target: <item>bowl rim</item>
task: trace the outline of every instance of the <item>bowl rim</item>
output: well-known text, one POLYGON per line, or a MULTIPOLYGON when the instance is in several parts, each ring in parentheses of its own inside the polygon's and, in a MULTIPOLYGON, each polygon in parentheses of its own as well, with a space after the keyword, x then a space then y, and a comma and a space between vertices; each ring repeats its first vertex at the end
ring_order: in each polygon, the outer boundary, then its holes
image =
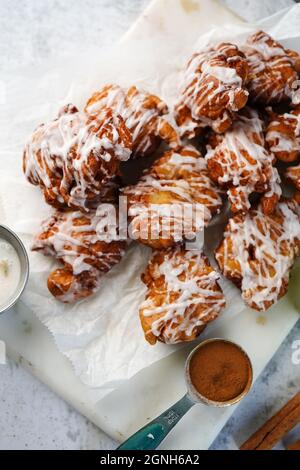
POLYGON ((21 249, 24 256, 25 261, 21 269, 21 278, 22 282, 20 286, 13 295, 9 303, 0 306, 0 314, 3 314, 14 306, 20 298, 24 291, 28 281, 30 268, 29 257, 27 251, 23 242, 19 236, 10 228, 6 225, 0 223, 0 229, 3 229, 13 237, 21 249))

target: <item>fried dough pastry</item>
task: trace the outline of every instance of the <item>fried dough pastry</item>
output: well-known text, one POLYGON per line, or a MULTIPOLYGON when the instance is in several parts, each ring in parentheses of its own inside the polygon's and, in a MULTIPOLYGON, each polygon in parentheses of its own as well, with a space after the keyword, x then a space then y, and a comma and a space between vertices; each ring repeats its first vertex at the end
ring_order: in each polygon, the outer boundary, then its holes
POLYGON ((248 306, 259 311, 265 311, 285 295, 288 287, 290 273, 296 257, 300 254, 300 221, 297 211, 297 204, 293 201, 283 201, 278 204, 275 212, 267 217, 263 212, 261 206, 245 214, 239 214, 230 220, 224 234, 224 238, 216 252, 216 259, 223 275, 241 289, 243 299, 248 306))
POLYGON ((156 249, 161 249, 173 246, 184 239, 194 238, 196 234, 208 225, 213 215, 220 211, 222 201, 219 191, 211 181, 208 175, 205 161, 194 147, 190 146, 167 152, 146 172, 137 185, 124 188, 123 195, 127 197, 131 236, 144 244, 156 249))
POLYGON ((245 45, 241 48, 248 60, 249 66, 249 80, 248 87, 250 94, 251 101, 262 105, 277 104, 291 100, 295 91, 295 83, 298 78, 297 71, 299 71, 300 58, 297 52, 288 50, 263 31, 259 31, 248 38, 245 45))
POLYGON ((244 54, 234 45, 227 43, 223 43, 214 48, 210 48, 199 53, 194 54, 188 63, 183 76, 179 100, 175 107, 175 116, 182 137, 192 138, 200 134, 205 126, 211 126, 216 133, 222 133, 228 130, 236 113, 246 105, 248 98, 248 92, 245 88, 248 74, 248 65, 244 54))
POLYGON ((57 119, 47 124, 43 124, 38 127, 27 144, 24 152, 23 163, 24 172, 30 183, 41 187, 47 203, 59 209, 67 207, 87 211, 95 206, 102 200, 111 199, 112 181, 117 173, 121 162, 130 159, 132 147, 131 135, 122 118, 116 115, 109 109, 98 119, 92 119, 79 112, 76 107, 70 105, 62 109, 57 119))
POLYGON ((101 227, 104 222, 103 213, 98 215, 94 212, 89 214, 84 214, 78 211, 60 212, 56 211, 51 218, 43 223, 42 232, 36 237, 32 250, 41 252, 46 256, 51 256, 62 263, 63 267, 52 272, 48 279, 48 288, 54 297, 65 303, 71 303, 90 296, 96 292, 100 285, 103 277, 113 266, 120 262, 125 252, 126 242, 117 240, 116 227, 101 227))
POLYGON ((292 61, 294 67, 298 75, 300 75, 300 56, 297 51, 286 49, 286 52, 288 56, 289 56, 292 61))
POLYGON ((300 191, 300 165, 295 165, 297 166, 292 166, 287 169, 286 172, 286 176, 289 181, 295 186, 298 191, 300 191))
POLYGON ((228 196, 232 212, 246 211, 250 209, 249 196, 255 192, 263 194, 262 199, 262 206, 265 214, 270 214, 275 207, 281 195, 280 178, 277 169, 272 166, 275 161, 274 156, 265 149, 265 144, 263 132, 263 123, 256 111, 247 107, 241 113, 238 118, 234 123, 231 129, 221 136, 213 136, 208 147, 208 151, 206 157, 209 174, 212 180, 222 187, 228 189, 228 196))
POLYGON ((128 89, 125 89, 117 85, 107 85, 100 91, 93 94, 86 104, 85 111, 89 116, 96 117, 108 108, 112 108, 114 112, 122 116, 128 129, 132 132, 133 140, 133 157, 145 156, 154 152, 163 140, 173 147, 178 147, 179 143, 178 135, 167 119, 168 109, 167 105, 159 98, 144 91, 139 90, 134 86, 128 89))
POLYGON ((278 160, 285 162, 293 162, 297 160, 300 155, 300 106, 288 113, 280 115, 272 112, 270 116, 271 119, 266 132, 266 141, 269 147, 270 151, 272 151, 278 160))
POLYGON ((146 300, 140 305, 140 317, 146 340, 153 345, 158 341, 170 344, 195 340, 205 328, 208 323, 216 319, 225 305, 225 299, 222 291, 218 284, 219 276, 210 265, 208 259, 201 253, 197 251, 188 251, 181 247, 177 247, 162 251, 154 252, 142 279, 147 288, 146 300))

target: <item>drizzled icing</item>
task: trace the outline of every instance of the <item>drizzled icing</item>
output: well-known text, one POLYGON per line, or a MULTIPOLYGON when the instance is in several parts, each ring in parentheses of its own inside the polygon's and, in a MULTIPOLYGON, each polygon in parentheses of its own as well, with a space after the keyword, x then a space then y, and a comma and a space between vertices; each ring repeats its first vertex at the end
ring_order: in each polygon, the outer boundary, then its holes
POLYGON ((55 282, 55 291, 51 290, 62 302, 72 302, 92 294, 99 288, 103 275, 122 259, 125 249, 125 242, 117 241, 117 227, 107 224, 103 226, 105 211, 99 211, 87 215, 76 211, 72 211, 64 213, 57 212, 49 219, 42 224, 42 233, 37 236, 32 248, 35 251, 40 251, 46 256, 52 256, 63 264, 63 268, 60 272, 60 284, 57 283, 56 271, 50 275, 48 283, 49 287, 55 282), (72 280, 66 291, 64 288, 64 277, 72 276, 72 280))
POLYGON ((89 119, 85 114, 81 113, 73 106, 69 105, 61 111, 58 118, 50 123, 39 126, 27 144, 24 153, 24 171, 26 176, 31 183, 40 186, 44 191, 46 201, 58 208, 66 206, 88 210, 90 205, 95 204, 100 201, 103 194, 107 191, 106 187, 114 177, 120 163, 129 159, 131 154, 131 137, 122 119, 107 109, 100 119, 89 119))
POLYGON ((294 184, 296 188, 300 191, 300 165, 295 165, 297 166, 292 166, 287 169, 286 172, 286 177, 294 184))
POLYGON ((139 181, 137 185, 128 187, 123 190, 123 194, 128 197, 128 214, 131 221, 131 235, 146 244, 156 248, 171 246, 185 238, 194 237, 196 233, 209 223, 213 214, 217 213, 221 207, 222 201, 219 192, 209 178, 205 161, 194 147, 190 146, 178 150, 166 152, 139 181))
POLYGON ((281 194, 280 179, 277 169, 273 167, 273 163, 274 157, 264 148, 263 124, 257 112, 251 108, 246 108, 234 123, 231 129, 222 136, 219 137, 219 144, 214 148, 208 146, 208 151, 205 158, 206 158, 210 175, 220 186, 229 188, 228 193, 229 200, 231 204, 233 212, 248 210, 250 207, 249 196, 254 192, 265 193, 265 198, 269 199, 274 198, 275 205, 281 194))
POLYGON ((272 114, 272 119, 267 129, 266 136, 266 141, 270 149, 275 155, 280 160, 288 162, 291 162, 296 160, 300 154, 300 107, 288 113, 281 115, 272 114))
POLYGON ((156 96, 138 89, 134 86, 128 89, 124 89, 117 85, 106 85, 100 92, 96 92, 88 101, 85 110, 88 115, 95 117, 99 116, 107 107, 113 109, 116 114, 122 116, 128 129, 132 132, 133 146, 133 156, 144 156, 154 151, 160 142, 160 140, 165 140, 173 146, 178 146, 178 137, 175 131, 167 120, 168 109, 167 105, 156 96))
POLYGON ((183 75, 182 83, 180 87, 180 95, 178 104, 175 107, 176 121, 180 128, 182 136, 192 138, 198 133, 200 129, 207 126, 211 126, 217 132, 224 132, 231 126, 233 114, 246 105, 248 93, 244 88, 247 76, 248 68, 246 59, 236 46, 224 43, 219 45, 214 49, 208 49, 194 55, 189 62, 183 75))
POLYGON ((248 60, 250 70, 249 75, 250 80, 248 86, 252 101, 264 104, 274 104, 291 99, 293 94, 296 90, 294 87, 298 77, 296 69, 296 63, 299 59, 297 52, 285 50, 282 45, 278 43, 263 31, 259 31, 248 38, 246 44, 241 48, 245 54, 248 60))
POLYGON ((288 286, 290 271, 296 258, 300 253, 300 222, 295 202, 279 202, 275 213, 268 217, 262 213, 261 207, 246 214, 238 215, 230 220, 224 234, 224 239, 216 253, 216 258, 223 274, 237 284, 241 288, 243 300, 252 308, 263 311, 267 309, 285 294, 288 286))
POLYGON ((225 306, 224 296, 218 284, 219 275, 213 269, 204 255, 197 251, 188 251, 181 248, 177 248, 159 252, 155 252, 142 279, 148 288, 146 299, 140 306, 140 316, 146 339, 153 345, 157 340, 171 344, 183 341, 190 341, 196 338, 204 328, 206 324, 214 320, 225 306))

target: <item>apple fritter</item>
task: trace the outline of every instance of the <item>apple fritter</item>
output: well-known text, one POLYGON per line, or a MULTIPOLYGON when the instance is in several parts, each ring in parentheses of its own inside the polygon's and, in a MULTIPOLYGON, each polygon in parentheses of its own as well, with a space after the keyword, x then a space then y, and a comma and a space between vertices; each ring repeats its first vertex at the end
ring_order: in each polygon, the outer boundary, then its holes
POLYGON ((253 103, 265 105, 273 105, 291 101, 296 91, 300 60, 298 53, 294 51, 287 50, 279 43, 263 31, 258 31, 247 39, 246 44, 241 47, 247 58, 249 66, 249 80, 248 87, 250 94, 250 98, 253 103))
POLYGON ((270 121, 266 131, 266 141, 271 152, 273 152, 278 160, 288 163, 296 161, 300 155, 300 106, 299 106, 288 113, 281 114, 277 114, 273 112, 270 113, 270 121))
POLYGON ((186 239, 193 239, 204 227, 208 225, 213 215, 220 211, 222 204, 220 192, 209 177, 205 160, 194 147, 190 146, 173 151, 169 151, 162 155, 145 174, 136 185, 124 188, 123 195, 127 197, 131 237, 152 248, 159 249, 170 247, 186 239))
POLYGON ((134 86, 127 89, 112 84, 106 86, 98 92, 94 93, 87 103, 85 108, 85 112, 92 117, 97 117, 103 113, 107 108, 111 108, 116 114, 122 116, 128 129, 132 132, 133 144, 133 158, 146 156, 154 152, 163 140, 172 147, 179 147, 179 137, 167 117, 169 111, 167 105, 158 97, 138 89, 134 86))
POLYGON ((142 278, 147 290, 146 298, 140 307, 140 317, 146 340, 153 345, 158 341, 170 344, 195 340, 209 323, 216 319, 225 306, 225 299, 222 291, 218 283, 219 276, 210 265, 208 259, 198 251, 188 251, 181 247, 177 247, 162 251, 155 251, 142 278))
POLYGON ((273 165, 275 162, 275 158, 270 152, 266 150, 263 129, 263 122, 260 118, 258 112, 248 107, 241 112, 231 128, 224 135, 212 136, 206 157, 210 177, 214 181, 221 187, 227 190, 228 197, 231 207, 233 213, 241 212, 249 210, 251 206, 249 198, 253 193, 258 193, 262 194, 262 206, 264 213, 268 214, 272 212, 276 205, 281 195, 280 178, 278 171, 273 165))
POLYGON ((202 133, 203 128, 210 126, 215 132, 222 133, 229 129, 236 113, 246 105, 248 98, 248 92, 246 88, 248 73, 248 65, 245 56, 235 45, 228 43, 223 43, 213 48, 209 48, 194 54, 188 63, 184 72, 178 101, 175 107, 175 117, 182 137, 193 138, 202 133))
POLYGON ((281 201, 273 214, 266 216, 263 212, 261 206, 246 213, 237 215, 230 220, 225 230, 224 237, 215 254, 222 274, 230 280, 241 289, 243 299, 248 306, 259 311, 265 311, 278 301, 287 291, 290 274, 296 258, 300 253, 300 220, 297 210, 297 204, 293 201, 281 201))
POLYGON ((103 215, 98 215, 94 212, 87 215, 77 211, 60 212, 56 211, 52 217, 43 223, 41 232, 36 238, 32 249, 54 258, 64 265, 51 273, 48 279, 48 287, 53 296, 65 303, 71 303, 90 296, 98 290, 104 275, 115 265, 120 262, 125 252, 126 241, 118 241, 115 227, 107 227, 105 231, 101 225, 103 221, 103 215))
POLYGON ((129 160, 132 149, 132 141, 131 134, 121 117, 116 115, 109 109, 98 119, 92 119, 79 112, 76 107, 69 105, 62 109, 57 119, 38 127, 26 145, 23 160, 23 170, 29 182, 40 187, 43 191, 46 202, 58 209, 70 208, 88 211, 100 202, 112 198, 113 181, 119 170, 120 162, 129 160))

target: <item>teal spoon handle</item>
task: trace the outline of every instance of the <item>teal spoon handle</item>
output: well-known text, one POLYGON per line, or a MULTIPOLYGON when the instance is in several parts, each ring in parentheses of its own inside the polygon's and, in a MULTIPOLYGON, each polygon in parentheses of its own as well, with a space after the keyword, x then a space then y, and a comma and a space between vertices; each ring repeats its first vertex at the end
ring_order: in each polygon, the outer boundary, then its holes
POLYGON ((119 446, 117 450, 155 450, 172 429, 194 404, 187 394, 184 397, 163 413, 158 417, 149 423, 129 438, 129 439, 119 446))

